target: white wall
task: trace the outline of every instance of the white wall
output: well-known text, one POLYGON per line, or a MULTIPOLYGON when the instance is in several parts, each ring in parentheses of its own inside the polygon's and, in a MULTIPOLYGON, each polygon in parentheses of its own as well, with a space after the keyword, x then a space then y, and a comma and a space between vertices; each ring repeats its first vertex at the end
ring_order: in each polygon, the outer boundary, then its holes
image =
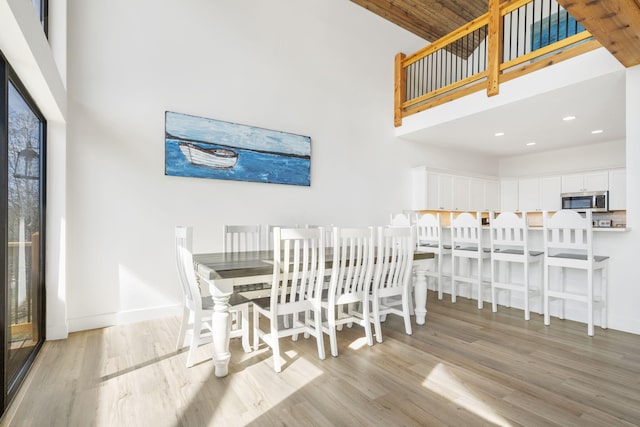
MULTIPOLYGON (((392 121, 394 53, 415 51, 425 43, 352 3, 341 0, 201 2, 170 1, 158 8, 152 0, 98 2, 68 1, 69 144, 68 157, 68 312, 71 331, 171 314, 181 299, 173 268, 172 233, 175 224, 195 225, 195 251, 220 250, 220 230, 223 223, 309 223, 370 224, 386 222, 389 213, 409 207, 409 168, 421 165, 493 175, 509 168, 496 160, 454 153, 396 139, 392 121), (175 111, 312 136, 312 183, 311 188, 164 176, 163 123, 165 110, 175 111)), ((633 259, 625 248, 637 246, 634 232, 622 234, 612 255, 610 327, 640 333, 640 320, 632 303, 639 298, 630 281, 633 259)), ((638 158, 640 129, 629 129, 626 147, 627 159, 638 158)), ((629 195, 640 187, 640 172, 628 161, 629 195)), ((640 106, 628 106, 628 123, 639 114, 640 106)), ((637 215, 639 202, 630 197, 630 208, 637 215)), ((638 70, 628 78, 638 86, 638 70)), ((611 147, 619 150, 621 142, 611 141, 611 147)), ((611 161, 619 160, 617 150, 611 161)))
POLYGON ((195 251, 221 250, 220 234, 223 223, 290 223, 379 224, 387 221, 389 213, 409 208, 409 167, 425 163, 431 155, 424 148, 399 141, 393 135, 393 58, 397 52, 418 50, 425 42, 354 4, 343 0, 283 0, 276 2, 242 0, 230 2, 168 1, 159 6, 152 0, 95 2, 68 0, 68 62, 69 124, 68 179, 68 311, 70 330, 79 330, 174 313, 181 296, 173 266, 173 227, 177 224, 195 225, 195 251), (312 136, 311 187, 303 187, 164 176, 164 112, 168 110, 312 136))

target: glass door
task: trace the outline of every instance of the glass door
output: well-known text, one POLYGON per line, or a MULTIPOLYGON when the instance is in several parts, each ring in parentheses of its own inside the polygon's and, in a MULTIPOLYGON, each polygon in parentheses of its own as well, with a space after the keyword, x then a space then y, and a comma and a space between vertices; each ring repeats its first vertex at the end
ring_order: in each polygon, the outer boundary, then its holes
POLYGON ((41 269, 41 228, 42 208, 40 162, 44 125, 43 121, 32 109, 13 83, 8 81, 8 116, 7 225, 8 242, 6 248, 7 273, 6 282, 8 299, 5 313, 8 326, 5 374, 10 389, 19 377, 20 372, 33 352, 42 335, 39 321, 41 285, 40 275, 41 269))

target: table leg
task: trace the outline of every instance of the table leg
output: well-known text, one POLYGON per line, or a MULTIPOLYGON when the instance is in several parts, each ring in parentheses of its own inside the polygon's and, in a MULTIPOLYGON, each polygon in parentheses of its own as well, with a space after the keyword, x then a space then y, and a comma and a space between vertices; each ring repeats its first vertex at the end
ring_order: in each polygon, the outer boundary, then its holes
POLYGON ((225 377, 228 373, 228 367, 230 359, 229 345, 230 337, 230 331, 231 327, 228 308, 229 308, 228 302, 231 295, 213 296, 214 308, 214 312, 212 317, 213 358, 215 366, 215 377, 225 377))
POLYGON ((416 280, 414 285, 415 309, 416 322, 419 326, 425 324, 427 309, 426 311, 427 291, 427 280, 426 278, 427 266, 425 262, 415 262, 416 280))

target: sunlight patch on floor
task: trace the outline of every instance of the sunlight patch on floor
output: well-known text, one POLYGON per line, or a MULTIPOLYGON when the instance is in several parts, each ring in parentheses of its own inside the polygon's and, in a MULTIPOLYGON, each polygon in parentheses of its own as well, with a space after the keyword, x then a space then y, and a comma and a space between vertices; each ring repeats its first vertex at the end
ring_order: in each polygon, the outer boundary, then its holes
POLYGON ((367 341, 366 337, 362 337, 355 340, 348 346, 350 349, 357 350, 367 345, 367 341))
POLYGON ((422 385, 426 388, 455 403, 461 407, 491 423, 501 426, 512 426, 509 422, 497 413, 488 405, 470 391, 450 373, 445 365, 439 363, 430 373, 425 380, 422 385))
MULTIPOLYGON (((238 396, 244 396, 248 402, 256 402, 247 407, 245 412, 241 414, 241 424, 249 424, 280 405, 301 389, 305 388, 323 375, 324 371, 317 366, 317 360, 310 360, 294 350, 282 351, 282 373, 276 373, 273 369, 273 357, 268 358, 255 365, 245 373, 252 378, 250 382, 255 381, 255 386, 249 390, 246 388, 248 377, 241 378, 231 375, 230 389, 222 395, 218 408, 238 407, 238 396), (268 382, 268 386, 263 386, 262 382, 268 382), (273 384, 278 384, 274 388, 273 384)), ((227 414, 216 412, 211 420, 213 425, 221 424, 227 414)), ((271 355, 271 350, 267 350, 271 355)))

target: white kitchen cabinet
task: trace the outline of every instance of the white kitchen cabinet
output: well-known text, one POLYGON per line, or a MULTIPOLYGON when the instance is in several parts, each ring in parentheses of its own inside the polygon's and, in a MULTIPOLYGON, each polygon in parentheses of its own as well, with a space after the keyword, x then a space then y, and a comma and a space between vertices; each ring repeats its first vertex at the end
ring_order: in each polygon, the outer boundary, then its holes
POLYGON ((471 178, 463 176, 453 176, 453 210, 458 211, 468 211, 471 209, 469 196, 470 192, 470 184, 471 178))
POLYGON ((484 203, 483 211, 493 211, 500 210, 500 182, 497 180, 486 180, 484 184, 485 184, 484 203))
POLYGON ((540 177, 534 177, 532 178, 523 178, 518 180, 518 211, 528 212, 540 210, 540 177))
POLYGON ((485 196, 486 188, 484 179, 474 178, 469 179, 469 209, 476 211, 482 211, 486 210, 485 196))
POLYGON ((596 171, 587 173, 579 174, 563 175, 561 179, 561 193, 593 191, 605 191, 609 189, 608 176, 609 176, 607 171, 596 171))
POLYGON ((412 188, 412 199, 411 206, 412 210, 451 210, 453 205, 452 197, 453 185, 453 176, 446 174, 437 173, 428 171, 425 167, 412 168, 411 174, 412 188))
POLYGON ((505 178, 500 180, 500 210, 504 212, 510 211, 513 212, 518 210, 518 180, 514 178, 505 178))
POLYGON ((626 169, 609 170, 609 210, 626 210, 626 169))
POLYGON ((556 211, 560 210, 562 205, 561 200, 561 176, 546 176, 540 178, 540 210, 556 211))

